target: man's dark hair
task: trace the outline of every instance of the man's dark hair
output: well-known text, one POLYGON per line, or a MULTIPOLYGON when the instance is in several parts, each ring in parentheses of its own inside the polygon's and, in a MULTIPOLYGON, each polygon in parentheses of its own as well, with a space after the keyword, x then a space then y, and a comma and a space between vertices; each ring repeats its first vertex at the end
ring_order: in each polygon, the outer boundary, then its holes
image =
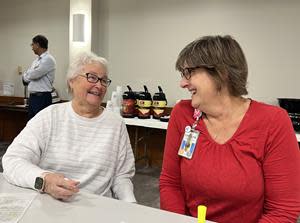
POLYGON ((48 49, 48 40, 45 36, 41 35, 39 35, 35 36, 32 40, 33 43, 38 43, 41 48, 48 49))

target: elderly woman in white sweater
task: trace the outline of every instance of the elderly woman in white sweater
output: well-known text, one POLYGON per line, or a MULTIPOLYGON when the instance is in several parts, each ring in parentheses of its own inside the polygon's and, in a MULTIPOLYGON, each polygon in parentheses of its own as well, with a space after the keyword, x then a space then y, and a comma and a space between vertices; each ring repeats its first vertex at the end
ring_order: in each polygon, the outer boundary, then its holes
POLYGON ((4 177, 11 183, 23 187, 31 188, 49 194, 58 199, 67 200, 81 190, 130 202, 135 202, 131 179, 135 174, 134 158, 127 131, 122 118, 100 106, 104 96, 111 81, 108 77, 106 59, 89 52, 80 54, 70 66, 67 76, 67 83, 73 98, 70 102, 55 104, 44 109, 28 122, 26 126, 11 144, 3 158, 4 177))

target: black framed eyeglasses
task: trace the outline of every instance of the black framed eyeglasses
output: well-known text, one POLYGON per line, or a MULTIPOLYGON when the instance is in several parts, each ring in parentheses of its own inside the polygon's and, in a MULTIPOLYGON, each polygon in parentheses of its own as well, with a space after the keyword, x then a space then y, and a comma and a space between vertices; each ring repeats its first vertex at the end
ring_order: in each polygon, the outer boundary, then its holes
POLYGON ((186 78, 184 79, 189 80, 194 72, 196 71, 194 70, 200 69, 201 69, 201 68, 206 70, 211 73, 215 71, 215 68, 212 66, 205 65, 201 66, 189 67, 184 68, 180 71, 181 73, 181 78, 186 78))
POLYGON ((101 85, 105 87, 108 87, 111 83, 112 81, 110 79, 106 78, 101 78, 94 74, 90 73, 86 73, 82 75, 79 75, 85 77, 86 77, 87 81, 91 83, 98 83, 96 82, 100 81, 101 85))
POLYGON ((196 69, 203 68, 199 66, 194 66, 196 67, 187 67, 182 69, 181 72, 181 78, 186 78, 184 79, 189 80, 196 69))

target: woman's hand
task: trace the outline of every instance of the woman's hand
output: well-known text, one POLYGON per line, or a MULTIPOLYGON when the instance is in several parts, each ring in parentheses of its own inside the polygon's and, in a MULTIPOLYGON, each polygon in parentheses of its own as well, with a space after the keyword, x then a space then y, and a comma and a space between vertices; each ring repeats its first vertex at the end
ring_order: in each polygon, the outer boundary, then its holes
POLYGON ((62 199, 60 200, 66 201, 79 191, 78 185, 81 182, 70 179, 65 178, 63 174, 53 173, 47 173, 45 177, 44 178, 45 183, 44 192, 49 194, 55 198, 58 199, 62 199))

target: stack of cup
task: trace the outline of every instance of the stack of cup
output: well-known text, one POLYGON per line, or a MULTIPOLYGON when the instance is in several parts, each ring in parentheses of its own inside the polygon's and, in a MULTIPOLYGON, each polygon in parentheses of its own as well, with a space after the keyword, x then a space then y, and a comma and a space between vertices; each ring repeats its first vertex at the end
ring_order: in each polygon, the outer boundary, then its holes
POLYGON ((116 89, 117 95, 117 99, 118 101, 117 100, 118 107, 120 107, 121 109, 122 103, 122 86, 117 86, 116 89))
POLYGON ((112 111, 113 111, 112 103, 111 100, 108 100, 106 104, 106 109, 112 111))
POLYGON ((112 105, 111 107, 113 112, 114 112, 120 115, 121 113, 122 97, 122 88, 121 86, 117 86, 116 91, 113 91, 112 93, 111 100, 110 100, 112 105))

